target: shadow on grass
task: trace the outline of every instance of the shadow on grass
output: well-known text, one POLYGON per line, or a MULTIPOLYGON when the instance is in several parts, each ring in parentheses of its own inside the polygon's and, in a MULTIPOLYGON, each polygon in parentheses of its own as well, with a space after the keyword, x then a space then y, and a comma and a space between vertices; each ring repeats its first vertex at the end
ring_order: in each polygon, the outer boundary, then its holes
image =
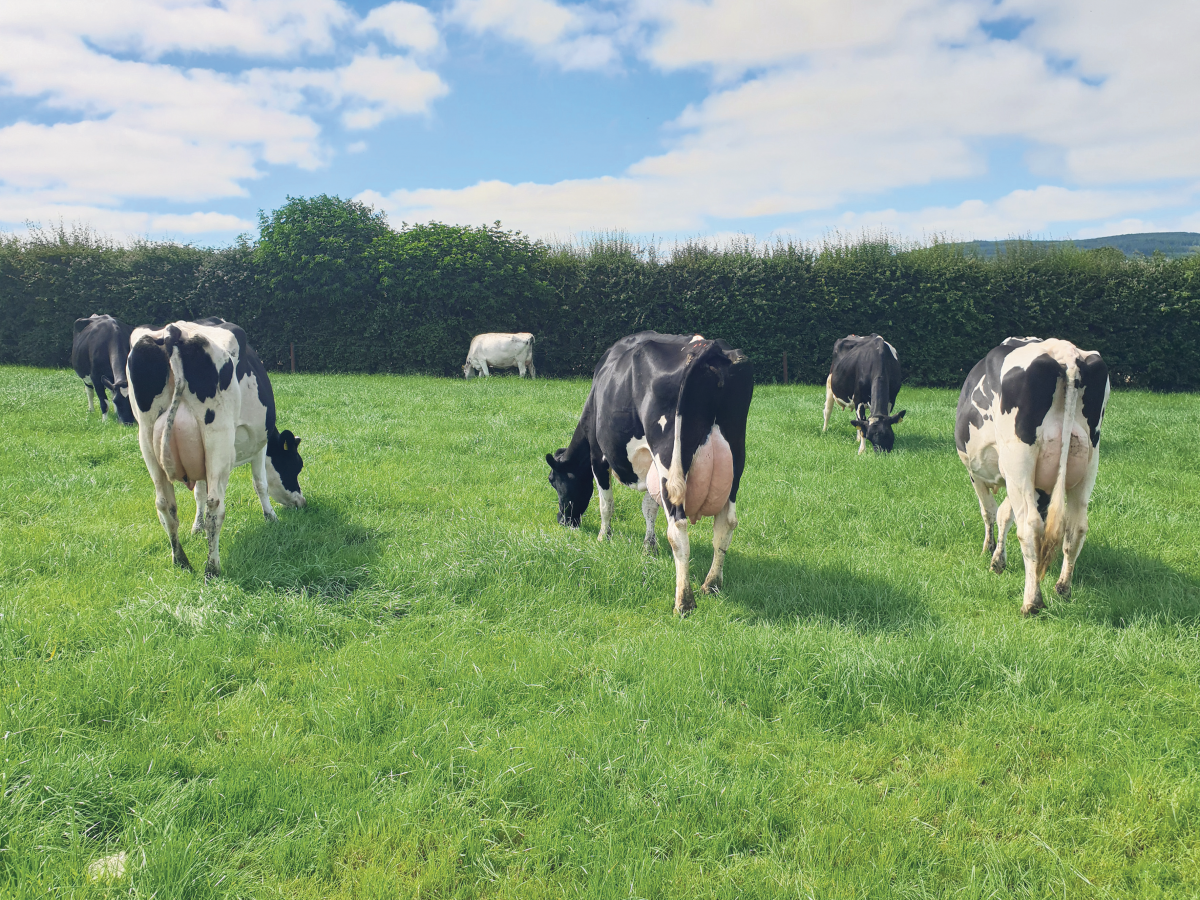
MULTIPOLYGON (((1200 581, 1176 569, 1159 559, 1099 542, 1088 541, 1081 554, 1073 580, 1075 596, 1084 602, 1072 603, 1056 599, 1049 577, 1043 585, 1052 610, 1059 616, 1072 615, 1121 628, 1138 619, 1155 619, 1166 623, 1193 624, 1200 622, 1200 581)), ((1056 578, 1059 569, 1056 565, 1050 572, 1056 578)))
MULTIPOLYGON (((825 621, 864 632, 903 632, 926 629, 935 623, 935 617, 917 596, 887 581, 863 577, 835 565, 814 567, 772 557, 730 553, 725 566, 723 595, 727 601, 743 607, 745 621, 770 623, 797 620, 825 621)), ((701 579, 711 563, 711 550, 692 554, 692 570, 701 579)))
POLYGON ((260 519, 253 526, 240 528, 234 540, 221 542, 223 576, 251 593, 267 590, 295 590, 326 600, 341 600, 362 589, 376 584, 372 569, 382 550, 382 536, 376 530, 365 527, 351 517, 335 502, 310 501, 304 509, 277 509, 279 521, 273 523, 260 519))

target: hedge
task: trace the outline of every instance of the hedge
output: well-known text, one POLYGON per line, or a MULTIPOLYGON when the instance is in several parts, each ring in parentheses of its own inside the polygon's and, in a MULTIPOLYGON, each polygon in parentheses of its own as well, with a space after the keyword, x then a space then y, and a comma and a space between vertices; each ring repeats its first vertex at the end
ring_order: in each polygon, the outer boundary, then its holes
POLYGON ((290 199, 284 207, 260 219, 260 236, 222 249, 147 243, 124 247, 66 230, 0 239, 0 364, 67 366, 74 318, 104 311, 136 325, 218 314, 243 325, 269 368, 285 368, 292 343, 300 371, 458 374, 471 336, 479 332, 529 330, 537 335, 535 358, 540 374, 588 375, 602 350, 624 334, 649 328, 722 337, 753 356, 760 380, 782 379, 785 351, 792 381, 824 382, 833 341, 849 333, 880 332, 899 349, 907 383, 956 386, 976 360, 1008 335, 1057 336, 1103 353, 1116 384, 1169 390, 1200 389, 1200 257, 1127 259, 1116 250, 1035 249, 1019 243, 988 259, 945 246, 899 247, 881 239, 816 248, 792 244, 682 247, 666 259, 621 239, 598 240, 583 248, 553 248, 496 225, 475 228, 429 224, 390 228, 381 214, 352 201, 322 196, 290 199))

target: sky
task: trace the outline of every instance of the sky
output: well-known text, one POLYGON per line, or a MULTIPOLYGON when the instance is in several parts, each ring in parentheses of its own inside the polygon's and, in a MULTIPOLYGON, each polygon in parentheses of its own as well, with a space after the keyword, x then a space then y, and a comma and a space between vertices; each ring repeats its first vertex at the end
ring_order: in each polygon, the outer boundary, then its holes
POLYGON ((892 0, 447 0, 429 3, 322 0, 7 0, 0 4, 0 231, 21 232, 28 224, 84 226, 119 240, 151 238, 218 247, 257 232, 258 217, 293 197, 325 193, 355 198, 387 213, 389 223, 500 224, 555 243, 614 230, 650 240, 797 239, 884 232, 913 241, 1088 237, 1143 231, 1200 231, 1200 3, 1192 0, 892 0))

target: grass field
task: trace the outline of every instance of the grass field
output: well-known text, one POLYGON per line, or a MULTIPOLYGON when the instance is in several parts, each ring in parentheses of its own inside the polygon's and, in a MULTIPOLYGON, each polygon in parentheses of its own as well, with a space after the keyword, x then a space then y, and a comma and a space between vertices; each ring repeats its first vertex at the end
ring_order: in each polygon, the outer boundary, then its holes
MULTIPOLYGON (((614 541, 600 546, 595 504, 576 533, 558 527, 543 455, 567 442, 588 387, 585 382, 275 375, 280 424, 303 437, 305 508, 265 524, 245 468, 234 473, 222 543, 224 576, 209 583, 173 568, 134 431, 86 417, 84 390, 69 371, 0 370, 0 896, 33 897, 819 897, 1186 897, 1200 893, 1200 468, 1194 440, 1200 397, 1114 393, 1108 410, 1089 538, 1077 568, 1074 598, 1029 621, 1018 616, 1023 572, 1014 536, 1005 575, 988 572, 977 503, 951 442, 955 391, 905 389, 895 454, 857 457, 847 412, 820 434, 823 387, 759 387, 751 412, 748 458, 722 596, 704 597, 690 619, 674 617, 671 556, 643 556, 638 494, 617 490, 614 541), (121 880, 89 882, 87 865, 123 850, 130 864, 121 880)), ((711 523, 691 529, 695 584, 711 562, 711 523)), ((194 504, 181 487, 180 517, 189 523, 194 504)), ((202 561, 202 537, 187 537, 187 553, 202 561)))

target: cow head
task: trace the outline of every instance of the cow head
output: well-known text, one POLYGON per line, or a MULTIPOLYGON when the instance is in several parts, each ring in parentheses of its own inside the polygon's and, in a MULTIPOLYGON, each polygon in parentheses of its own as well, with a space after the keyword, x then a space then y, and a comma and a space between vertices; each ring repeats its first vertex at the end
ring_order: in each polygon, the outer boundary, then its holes
POLYGON ((586 453, 578 454, 579 459, 576 463, 566 458, 566 448, 561 448, 553 454, 546 454, 546 460, 550 467, 549 481, 558 494, 558 520, 560 524, 573 528, 578 528, 582 517, 590 502, 593 492, 593 482, 589 459, 586 453))
POLYGON ((476 375, 476 368, 468 361, 462 366, 464 377, 468 380, 476 375))
POLYGON ((889 452, 893 449, 895 437, 891 426, 897 423, 904 417, 906 410, 902 410, 896 415, 872 416, 868 419, 862 417, 865 413, 865 409, 860 409, 858 418, 854 419, 851 424, 865 433, 866 440, 871 443, 876 452, 889 452))
POLYGON ((133 425, 137 423, 132 411, 129 386, 126 380, 114 381, 107 377, 102 377, 103 386, 112 394, 112 401, 117 413, 118 420, 125 425, 133 425))
POLYGON ((292 432, 286 430, 280 434, 268 437, 266 465, 268 492, 271 498, 285 507, 304 507, 306 503, 298 482, 298 476, 303 467, 303 461, 297 449, 301 439, 294 436, 292 432))

